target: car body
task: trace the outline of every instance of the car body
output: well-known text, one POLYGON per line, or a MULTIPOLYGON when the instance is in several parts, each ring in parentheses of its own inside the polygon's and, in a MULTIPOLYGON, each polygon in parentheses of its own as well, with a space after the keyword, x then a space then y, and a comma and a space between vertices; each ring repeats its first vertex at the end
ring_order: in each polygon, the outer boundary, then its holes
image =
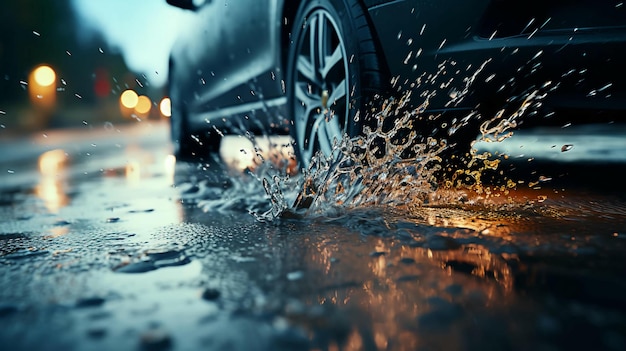
POLYGON ((545 1, 477 0, 273 0, 206 0, 198 4, 191 0, 167 0, 170 4, 195 11, 194 19, 183 28, 170 56, 169 93, 172 103, 172 135, 179 157, 195 155, 215 147, 223 132, 292 132, 297 156, 304 165, 318 148, 327 153, 333 139, 344 133, 355 135, 361 132, 365 122, 355 123, 355 114, 372 105, 375 97, 398 97, 413 91, 412 106, 424 106, 424 115, 437 116, 437 122, 428 126, 426 135, 439 128, 444 120, 475 125, 465 130, 459 140, 466 142, 477 137, 479 120, 485 120, 507 106, 523 104, 530 91, 545 93, 535 107, 538 115, 524 123, 563 123, 576 116, 571 111, 583 112, 580 121, 598 121, 602 115, 609 121, 617 117, 609 112, 626 110, 625 86, 622 77, 626 55, 626 9, 620 1, 564 0, 545 1), (300 113, 316 115, 298 123, 300 113), (326 50, 330 50, 318 61, 314 52, 326 50), (317 89, 314 75, 323 74, 317 89), (338 120, 338 124, 323 126, 328 120, 338 120), (331 62, 337 67, 325 67, 322 62, 331 62))

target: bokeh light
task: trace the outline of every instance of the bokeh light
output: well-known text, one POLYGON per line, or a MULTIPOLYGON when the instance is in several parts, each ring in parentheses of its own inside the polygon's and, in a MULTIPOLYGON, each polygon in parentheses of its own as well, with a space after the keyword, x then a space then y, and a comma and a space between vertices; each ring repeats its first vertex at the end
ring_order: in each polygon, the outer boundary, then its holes
POLYGON ((144 116, 148 114, 150 112, 151 108, 151 102, 150 98, 144 95, 140 95, 142 96, 139 96, 135 107, 135 112, 139 115, 144 116))
POLYGON ((33 72, 33 76, 35 81, 38 85, 43 87, 47 87, 53 84, 56 80, 56 74, 54 70, 49 66, 45 65, 38 66, 33 72))
POLYGON ((137 106, 139 99, 138 95, 135 91, 128 89, 130 90, 126 90, 121 94, 120 98, 120 102, 123 107, 129 109, 133 109, 137 106))
POLYGON ((163 116, 167 117, 171 117, 171 101, 169 97, 165 97, 161 100, 160 105, 160 111, 163 116))
POLYGON ((53 110, 56 105, 56 84, 55 84, 57 77, 55 70, 48 65, 43 64, 36 67, 29 73, 28 80, 28 88, 30 100, 33 106, 37 108, 37 119, 32 121, 33 125, 42 128, 46 126, 53 110))

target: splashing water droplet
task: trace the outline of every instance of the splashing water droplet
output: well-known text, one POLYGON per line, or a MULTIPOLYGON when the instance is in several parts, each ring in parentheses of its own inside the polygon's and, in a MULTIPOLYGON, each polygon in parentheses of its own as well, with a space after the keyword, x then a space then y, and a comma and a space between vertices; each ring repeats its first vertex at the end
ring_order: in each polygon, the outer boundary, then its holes
MULTIPOLYGON (((383 206, 414 210, 425 205, 458 203, 466 200, 454 195, 434 195, 437 191, 451 188, 470 187, 485 198, 497 191, 483 186, 481 180, 483 172, 494 172, 501 162, 488 153, 480 154, 472 148, 458 160, 450 160, 446 150, 456 147, 446 139, 466 127, 469 121, 477 120, 484 121, 480 127, 481 141, 498 142, 511 136, 520 119, 536 108, 545 95, 538 90, 529 93, 513 103, 493 116, 482 116, 475 111, 462 118, 446 122, 437 115, 426 115, 429 99, 435 92, 420 94, 421 104, 410 105, 411 91, 399 98, 384 100, 380 98, 381 106, 377 109, 359 111, 353 119, 364 124, 363 133, 356 137, 345 136, 336 143, 330 157, 319 153, 314 155, 308 168, 296 176, 290 176, 285 168, 274 167, 271 160, 259 157, 254 169, 248 172, 258 183, 233 181, 232 189, 225 190, 237 200, 224 202, 229 197, 222 188, 215 190, 215 200, 206 198, 213 196, 211 190, 197 195, 204 198, 198 203, 205 211, 218 210, 245 209, 261 222, 270 222, 276 219, 334 215, 348 209, 383 206), (435 129, 416 128, 423 122, 430 123, 435 129)), ((470 88, 490 59, 477 68, 467 68, 468 77, 452 93, 450 107, 470 92, 470 88)), ((428 78, 431 84, 447 68, 442 65, 439 73, 428 78)), ((505 181, 502 190, 506 191, 515 186, 515 182, 505 181)), ((550 89, 551 85, 547 84, 540 89, 550 89)), ((245 135, 254 143, 252 136, 245 135)))

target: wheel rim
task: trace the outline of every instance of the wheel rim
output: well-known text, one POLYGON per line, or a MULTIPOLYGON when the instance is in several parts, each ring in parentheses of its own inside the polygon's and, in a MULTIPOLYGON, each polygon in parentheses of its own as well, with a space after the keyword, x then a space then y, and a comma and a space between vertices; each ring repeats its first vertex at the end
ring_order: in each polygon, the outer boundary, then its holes
POLYGON ((348 62, 344 43, 339 33, 339 28, 329 12, 322 9, 317 9, 310 14, 300 34, 295 58, 294 81, 294 121, 296 144, 299 150, 302 162, 307 166, 315 152, 319 149, 325 156, 330 156, 333 151, 334 142, 340 142, 347 129, 347 118, 349 110, 348 98, 349 94, 348 62))

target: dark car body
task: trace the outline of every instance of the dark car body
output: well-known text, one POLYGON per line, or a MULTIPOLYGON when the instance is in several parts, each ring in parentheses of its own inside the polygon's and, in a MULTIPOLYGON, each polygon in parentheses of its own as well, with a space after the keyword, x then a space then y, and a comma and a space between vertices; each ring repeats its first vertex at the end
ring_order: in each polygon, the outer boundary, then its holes
MULTIPOLYGON (((371 32, 385 85, 382 95, 393 96, 413 90, 416 105, 430 91, 428 111, 458 111, 464 113, 480 108, 485 113, 493 113, 531 89, 551 85, 551 89, 542 103, 543 115, 552 116, 551 112, 564 110, 608 112, 626 109, 624 77, 626 73, 626 7, 619 1, 563 0, 355 0, 363 9, 371 32), (455 96, 462 91, 462 99, 455 96)), ((296 13, 302 0, 211 0, 195 8, 194 20, 184 28, 171 53, 170 70, 170 95, 173 106, 172 120, 184 116, 189 133, 218 129, 225 131, 265 130, 288 131, 292 117, 288 114, 285 83, 288 54, 296 13)), ((185 1, 167 0, 184 8, 185 1)), ((539 119, 539 123, 551 123, 550 118, 539 119)))

